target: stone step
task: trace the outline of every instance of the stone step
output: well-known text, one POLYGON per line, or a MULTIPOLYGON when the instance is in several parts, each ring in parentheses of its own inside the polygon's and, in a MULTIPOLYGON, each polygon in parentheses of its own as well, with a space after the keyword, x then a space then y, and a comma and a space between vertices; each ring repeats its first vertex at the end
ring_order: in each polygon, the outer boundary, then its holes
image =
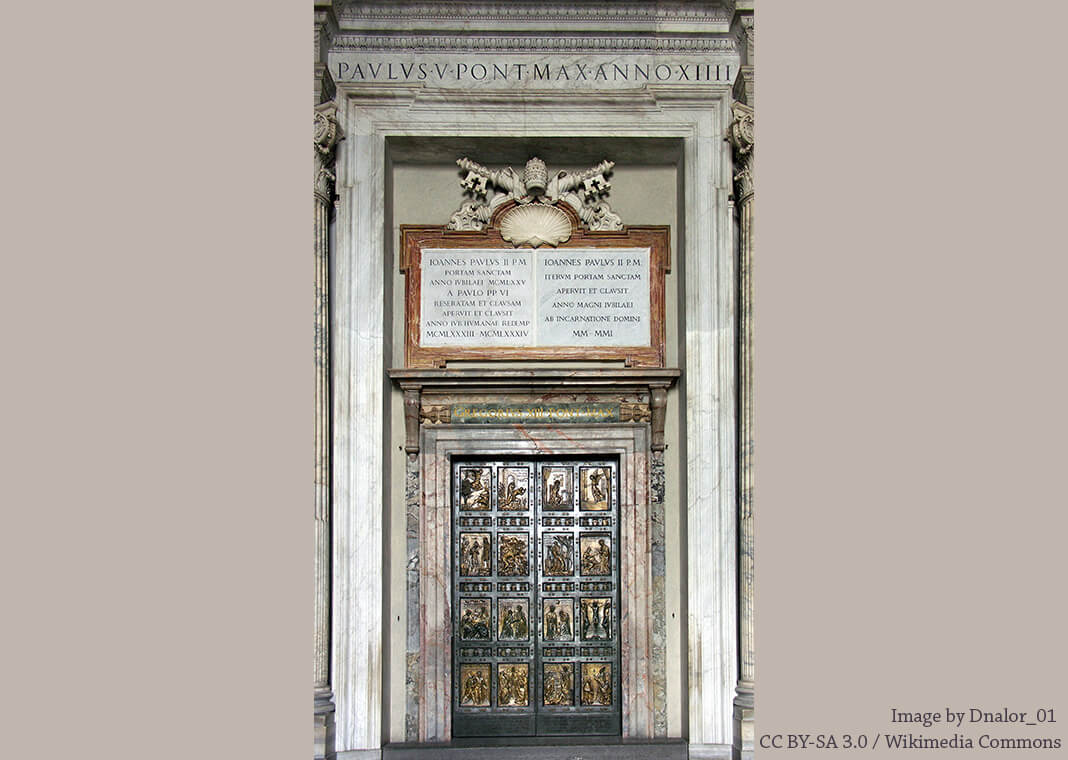
POLYGON ((542 737, 538 738, 517 738, 481 739, 476 742, 456 740, 446 744, 390 744, 383 748, 382 760, 499 760, 503 758, 510 760, 687 760, 687 743, 681 739, 641 740, 614 740, 602 738, 580 738, 542 737))

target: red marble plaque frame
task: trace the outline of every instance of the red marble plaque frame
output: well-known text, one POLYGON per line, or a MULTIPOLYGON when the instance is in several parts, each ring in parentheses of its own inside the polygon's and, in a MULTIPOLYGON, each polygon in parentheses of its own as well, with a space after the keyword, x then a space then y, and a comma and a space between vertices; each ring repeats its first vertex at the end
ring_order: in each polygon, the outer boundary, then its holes
POLYGON ((576 248, 649 248, 650 336, 648 344, 636 346, 472 347, 449 346, 427 347, 420 345, 421 325, 421 256, 424 249, 470 248, 492 250, 515 250, 516 246, 501 237, 495 222, 515 203, 509 202, 496 212, 490 224, 482 231, 453 231, 441 226, 401 225, 400 269, 405 275, 405 366, 413 368, 444 367, 449 360, 504 361, 527 360, 623 360, 628 367, 664 367, 666 359, 665 344, 665 274, 670 271, 670 226, 643 226, 625 227, 622 231, 592 232, 584 229, 571 209, 563 204, 557 207, 567 213, 573 228, 572 237, 557 247, 542 245, 535 252, 544 254, 576 248))

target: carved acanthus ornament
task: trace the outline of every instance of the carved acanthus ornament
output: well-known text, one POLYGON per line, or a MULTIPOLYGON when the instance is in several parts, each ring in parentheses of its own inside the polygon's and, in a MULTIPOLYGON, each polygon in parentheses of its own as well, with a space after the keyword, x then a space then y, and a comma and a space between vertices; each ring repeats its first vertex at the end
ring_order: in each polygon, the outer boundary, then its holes
POLYGON ((509 167, 493 171, 465 157, 456 162, 467 173, 459 185, 474 198, 463 203, 448 224, 448 229, 480 231, 500 206, 510 200, 517 204, 500 218, 501 237, 517 246, 527 244, 536 247, 543 244, 557 246, 571 237, 571 225, 566 214, 557 207, 566 203, 590 230, 622 230, 622 221, 604 198, 611 186, 605 176, 611 172, 615 162, 605 161, 582 172, 559 171, 550 178, 545 163, 536 157, 530 159, 521 174, 509 167))
POLYGON ((335 154, 334 149, 338 141, 338 124, 336 118, 336 106, 332 101, 315 106, 314 119, 314 144, 315 166, 314 191, 317 198, 328 204, 333 204, 335 175, 333 170, 335 154))
POLYGON ((736 102, 731 105, 734 118, 730 126, 728 138, 734 150, 735 166, 734 178, 736 199, 739 205, 752 197, 754 193, 752 170, 753 151, 755 142, 754 135, 754 108, 741 103, 736 102))

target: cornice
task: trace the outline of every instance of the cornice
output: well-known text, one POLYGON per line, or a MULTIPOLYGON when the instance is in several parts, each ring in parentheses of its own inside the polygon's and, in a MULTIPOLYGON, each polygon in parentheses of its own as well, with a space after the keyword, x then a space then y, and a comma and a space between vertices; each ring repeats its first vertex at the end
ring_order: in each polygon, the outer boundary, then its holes
POLYGON ((344 29, 402 28, 421 25, 439 26, 454 24, 470 29, 491 25, 498 28, 503 25, 515 29, 546 24, 563 25, 590 25, 602 29, 635 27, 695 31, 716 31, 729 25, 734 11, 734 0, 647 2, 622 1, 618 2, 576 2, 572 0, 544 0, 540 2, 460 2, 444 0, 417 2, 353 2, 335 2, 339 24, 344 29))
POLYGON ((585 53, 612 52, 635 53, 722 53, 731 54, 737 52, 737 40, 731 37, 592 36, 461 35, 404 34, 400 35, 372 35, 342 31, 333 41, 333 50, 340 51, 386 52, 474 52, 566 52, 585 53))

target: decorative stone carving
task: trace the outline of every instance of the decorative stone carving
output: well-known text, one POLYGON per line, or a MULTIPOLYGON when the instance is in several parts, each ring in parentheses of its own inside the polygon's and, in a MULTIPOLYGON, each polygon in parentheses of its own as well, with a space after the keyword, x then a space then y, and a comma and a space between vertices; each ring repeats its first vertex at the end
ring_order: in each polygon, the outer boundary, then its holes
POLYGON ((458 211, 453 214, 448 225, 449 229, 461 231, 480 231, 490 219, 492 211, 488 205, 475 201, 468 201, 463 203, 458 211))
POLYGON ((556 246, 570 238, 572 229, 570 220, 565 213, 554 207, 541 204, 532 204, 525 206, 518 206, 512 209, 501 218, 500 229, 502 238, 517 246, 528 244, 536 248, 542 244, 556 246))
POLYGON ((622 403, 620 406, 620 422, 649 422, 651 419, 651 414, 648 405, 640 403, 622 403))
POLYGON ((333 171, 334 149, 338 141, 338 126, 336 118, 336 106, 332 101, 315 106, 314 119, 314 133, 315 167, 314 188, 316 196, 326 203, 332 204, 333 200, 335 176, 333 171))
POLYGON ((451 422, 451 407, 447 405, 433 405, 421 407, 420 415, 420 422, 424 424, 447 424, 451 422))
POLYGON ((497 208, 509 200, 516 202, 516 207, 506 212, 500 222, 502 237, 517 246, 527 244, 537 247, 543 243, 555 246, 571 237, 571 224, 566 214, 557 207, 563 203, 568 204, 590 230, 623 230, 622 221, 604 198, 611 186, 605 175, 611 172, 615 162, 605 161, 582 172, 560 171, 550 177, 545 163, 537 157, 530 158, 521 174, 509 167, 494 171, 465 157, 457 160, 457 165, 468 172, 459 185, 476 199, 464 202, 448 223, 448 229, 478 231, 483 229, 497 208))
POLYGON ((752 158, 755 141, 754 136, 754 109, 747 105, 736 102, 731 105, 734 118, 729 128, 728 138, 734 150, 735 162, 735 170, 734 177, 737 203, 741 204, 750 199, 754 193, 752 170, 752 158))
POLYGON ((550 3, 525 4, 510 2, 456 2, 452 0, 429 0, 425 2, 395 3, 367 2, 345 2, 337 13, 345 26, 369 22, 387 23, 394 25, 417 22, 433 24, 464 17, 468 24, 504 21, 511 25, 533 22, 544 23, 547 18, 563 22, 593 22, 602 27, 606 25, 647 25, 651 23, 684 22, 689 26, 716 26, 728 22, 734 9, 731 0, 716 2, 694 2, 690 0, 676 0, 637 4, 616 2, 550 3))
POLYGON ((454 34, 411 34, 388 36, 350 32, 341 32, 332 45, 335 50, 355 50, 365 52, 392 52, 399 49, 409 51, 424 52, 477 51, 483 52, 556 51, 564 53, 639 53, 656 54, 687 53, 730 54, 737 50, 738 43, 735 39, 722 37, 653 37, 644 35, 601 37, 550 35, 537 37, 503 34, 488 36, 469 36, 454 34))
POLYGON ((404 388, 404 405, 406 440, 405 450, 410 460, 414 460, 419 451, 418 440, 418 433, 421 415, 420 402, 420 391, 416 388, 404 388))

